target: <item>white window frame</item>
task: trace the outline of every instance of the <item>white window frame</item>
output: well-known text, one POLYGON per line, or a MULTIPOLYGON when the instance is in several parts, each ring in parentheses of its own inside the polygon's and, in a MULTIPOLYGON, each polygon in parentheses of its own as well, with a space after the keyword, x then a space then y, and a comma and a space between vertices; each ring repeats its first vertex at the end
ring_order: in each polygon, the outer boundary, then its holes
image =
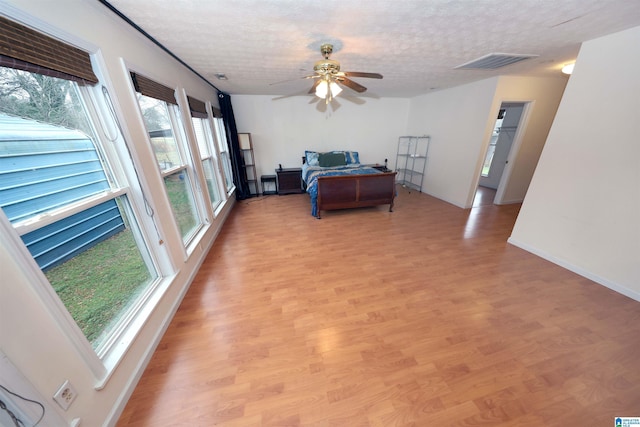
MULTIPOLYGON (((185 134, 184 125, 181 119, 181 112, 180 107, 176 104, 170 104, 163 100, 146 96, 164 104, 168 113, 172 132, 180 158, 181 164, 163 170, 157 163, 157 160, 154 155, 154 160, 163 182, 166 177, 173 175, 182 171, 186 174, 193 200, 193 211, 196 217, 196 225, 186 236, 182 236, 182 232, 180 231, 176 214, 173 210, 173 206, 169 203, 170 210, 172 210, 175 228, 183 243, 184 248, 187 252, 196 242, 196 238, 205 226, 206 215, 203 209, 203 200, 199 177, 195 170, 192 153, 193 149, 189 147, 188 140, 185 134)), ((147 139, 149 146, 153 147, 150 134, 143 119, 142 125, 146 131, 147 139)), ((136 103, 140 112, 140 117, 143 118, 142 108, 137 98, 140 94, 135 91, 136 103)), ((168 201, 168 195, 166 185, 164 186, 168 201)))
POLYGON ((230 148, 226 136, 226 132, 224 122, 222 118, 214 118, 214 125, 216 140, 216 149, 219 154, 219 167, 225 181, 225 186, 227 197, 231 195, 235 189, 235 185, 233 181, 233 170, 231 162, 230 148))
MULTIPOLYGON (((126 352, 155 306, 170 284, 167 278, 172 272, 167 266, 167 254, 161 255, 160 243, 154 245, 148 230, 154 229, 153 219, 144 214, 145 208, 138 209, 139 201, 146 199, 140 193, 140 182, 127 177, 137 176, 122 133, 118 131, 117 119, 108 99, 96 94, 105 87, 99 84, 95 87, 77 87, 82 105, 89 119, 96 147, 110 182, 115 188, 12 225, 5 214, 0 209, 0 239, 7 241, 7 247, 15 248, 12 255, 16 264, 24 274, 43 304, 68 337, 97 380, 95 389, 103 388, 119 362, 126 352), (95 350, 73 318, 24 244, 20 236, 101 203, 118 197, 126 197, 128 202, 128 215, 137 225, 134 235, 143 248, 140 252, 155 277, 119 320, 109 337, 95 350), (109 142, 104 141, 104 134, 109 142)), ((102 81, 99 68, 94 65, 94 71, 102 81)), ((101 58, 93 55, 91 59, 102 64, 101 58)))
MULTIPOLYGON (((206 193, 215 218, 216 212, 218 208, 225 200, 224 196, 226 192, 225 188, 220 184, 224 179, 220 172, 218 159, 216 153, 215 141, 212 129, 214 129, 209 115, 207 118, 191 117, 192 126, 194 127, 194 135, 196 139, 196 143, 200 156, 201 165, 205 174, 205 162, 209 162, 213 171, 216 189, 219 199, 215 202, 210 199, 208 191, 206 193), (199 120, 202 127, 203 135, 204 139, 203 143, 207 152, 203 153, 200 149, 201 144, 198 140, 198 132, 195 128, 194 120, 199 120)), ((207 188, 206 177, 206 173, 203 177, 203 186, 207 188)))

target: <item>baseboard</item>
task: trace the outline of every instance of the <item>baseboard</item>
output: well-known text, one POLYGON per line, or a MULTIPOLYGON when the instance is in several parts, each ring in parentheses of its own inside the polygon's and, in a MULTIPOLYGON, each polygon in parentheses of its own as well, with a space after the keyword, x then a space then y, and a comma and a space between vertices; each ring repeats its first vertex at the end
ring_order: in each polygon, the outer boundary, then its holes
POLYGON ((524 199, 520 198, 518 199, 503 200, 497 205, 505 205, 522 203, 524 199))
POLYGON ((507 241, 511 244, 566 269, 608 288, 614 291, 639 302, 640 302, 640 293, 638 292, 599 276, 589 271, 574 265, 562 259, 556 257, 517 240, 510 236, 507 241))

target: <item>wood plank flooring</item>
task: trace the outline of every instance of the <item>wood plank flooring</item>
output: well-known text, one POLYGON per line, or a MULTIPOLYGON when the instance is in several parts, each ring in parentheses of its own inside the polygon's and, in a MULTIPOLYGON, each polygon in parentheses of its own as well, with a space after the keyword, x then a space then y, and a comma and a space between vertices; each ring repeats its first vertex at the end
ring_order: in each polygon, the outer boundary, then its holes
POLYGON ((640 304, 506 243, 520 205, 496 206, 488 205, 462 210, 432 197, 400 188, 393 214, 384 207, 324 212, 321 221, 311 217, 308 195, 270 196, 239 202, 208 256, 120 418, 118 426, 441 426, 612 426, 614 416, 640 416, 640 304))

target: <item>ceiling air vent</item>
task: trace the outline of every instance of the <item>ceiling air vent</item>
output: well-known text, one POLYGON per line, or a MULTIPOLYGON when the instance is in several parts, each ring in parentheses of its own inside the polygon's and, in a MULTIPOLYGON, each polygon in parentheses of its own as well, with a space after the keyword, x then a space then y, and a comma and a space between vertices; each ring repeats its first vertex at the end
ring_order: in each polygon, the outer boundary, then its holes
POLYGON ((488 70, 500 68, 514 63, 538 56, 539 55, 523 54, 492 53, 453 68, 458 69, 481 69, 488 70))

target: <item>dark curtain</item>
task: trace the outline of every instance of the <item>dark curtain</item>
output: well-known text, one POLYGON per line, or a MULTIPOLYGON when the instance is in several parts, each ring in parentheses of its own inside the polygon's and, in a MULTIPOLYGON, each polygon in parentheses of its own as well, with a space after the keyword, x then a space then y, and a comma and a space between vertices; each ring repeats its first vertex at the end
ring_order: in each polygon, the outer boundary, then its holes
POLYGON ((230 95, 226 94, 222 92, 218 92, 219 102, 225 128, 229 145, 230 155, 233 172, 233 180, 236 187, 236 200, 243 200, 251 197, 251 194, 245 170, 243 157, 240 149, 236 124, 231 101, 230 95))

